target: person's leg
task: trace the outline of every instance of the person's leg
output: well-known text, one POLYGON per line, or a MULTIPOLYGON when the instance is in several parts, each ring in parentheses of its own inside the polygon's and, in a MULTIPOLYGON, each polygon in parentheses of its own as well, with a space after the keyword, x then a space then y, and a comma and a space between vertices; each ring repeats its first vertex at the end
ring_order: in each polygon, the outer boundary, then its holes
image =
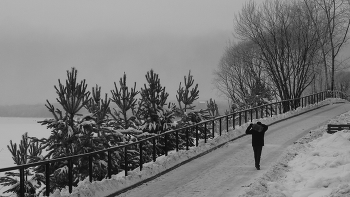
POLYGON ((259 170, 260 170, 260 161, 262 149, 262 146, 253 146, 254 152, 255 163, 255 167, 259 170))

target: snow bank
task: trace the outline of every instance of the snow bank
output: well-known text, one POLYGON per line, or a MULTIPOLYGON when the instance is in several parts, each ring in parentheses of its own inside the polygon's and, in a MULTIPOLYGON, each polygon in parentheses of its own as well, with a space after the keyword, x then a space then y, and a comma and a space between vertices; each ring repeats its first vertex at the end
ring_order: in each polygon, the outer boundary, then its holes
MULTIPOLYGON (((333 197, 342 196, 350 196, 350 131, 345 130, 337 132, 332 135, 325 132, 327 128, 326 125, 312 131, 289 147, 281 157, 265 174, 254 181, 241 197, 256 196, 286 197, 290 196, 297 197, 314 197, 329 196, 333 197)), ((350 112, 347 112, 329 121, 329 123, 346 124, 350 122, 350 112)))
MULTIPOLYGON (((198 147, 191 147, 189 151, 181 150, 178 152, 172 151, 168 153, 168 156, 162 156, 156 159, 156 162, 145 163, 141 172, 139 168, 128 172, 128 176, 124 177, 124 170, 117 175, 113 175, 111 179, 105 179, 101 181, 95 181, 90 183, 87 177, 84 181, 80 182, 78 186, 73 188, 73 192, 69 195, 68 189, 57 190, 49 196, 56 197, 77 197, 75 196, 84 197, 100 197, 109 195, 154 176, 187 160, 212 149, 221 144, 223 144, 243 134, 248 123, 234 129, 231 127, 228 132, 222 132, 223 136, 216 136, 214 139, 208 140, 206 144, 202 141, 200 142, 198 147)), ((304 112, 321 106, 338 102, 345 102, 341 99, 328 99, 317 104, 311 105, 288 112, 284 114, 275 115, 271 117, 255 120, 253 121, 261 121, 265 124, 270 124, 281 120, 304 112)), ((287 165, 285 161, 283 165, 287 165)))

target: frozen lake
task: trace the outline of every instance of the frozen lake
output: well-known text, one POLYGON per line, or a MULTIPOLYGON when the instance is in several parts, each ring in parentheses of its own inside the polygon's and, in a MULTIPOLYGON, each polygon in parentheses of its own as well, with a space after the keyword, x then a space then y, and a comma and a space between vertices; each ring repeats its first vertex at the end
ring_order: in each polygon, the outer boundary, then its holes
POLYGON ((0 142, 0 168, 9 167, 15 165, 12 159, 12 156, 7 147, 10 143, 10 139, 14 143, 19 144, 22 135, 26 132, 28 132, 28 136, 32 136, 40 138, 43 137, 50 137, 50 130, 46 129, 46 127, 36 122, 46 119, 44 118, 30 118, 4 117, 0 117, 0 135, 1 133, 0 142))

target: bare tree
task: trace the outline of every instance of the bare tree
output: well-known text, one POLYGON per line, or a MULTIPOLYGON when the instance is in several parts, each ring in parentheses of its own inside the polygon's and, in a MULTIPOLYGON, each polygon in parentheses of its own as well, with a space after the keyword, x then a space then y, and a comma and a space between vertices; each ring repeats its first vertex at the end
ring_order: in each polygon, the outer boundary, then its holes
MULTIPOLYGON (((262 66, 277 90, 279 97, 283 100, 295 98, 299 98, 305 89, 313 80, 315 76, 314 69, 318 64, 317 59, 320 46, 317 35, 313 27, 311 18, 308 15, 307 9, 300 3, 292 1, 267 1, 258 7, 254 2, 250 2, 245 5, 240 13, 236 17, 236 22, 235 31, 239 38, 243 40, 249 40, 259 47, 263 63, 262 66)), ((289 106, 287 104, 283 109, 288 110, 289 106)))
POLYGON ((263 71, 262 63, 258 49, 252 42, 248 41, 230 45, 226 50, 220 61, 218 68, 214 73, 215 77, 215 81, 214 83, 220 92, 228 98, 231 106, 231 110, 238 108, 240 109, 248 107, 252 107, 264 104, 267 100, 271 100, 271 93, 266 75, 263 71))
POLYGON ((314 28, 319 38, 322 47, 320 51, 323 62, 326 87, 328 89, 334 90, 334 77, 337 64, 336 59, 340 51, 344 45, 348 40, 347 34, 349 29, 350 23, 350 0, 303 0, 309 12, 309 16, 310 16, 313 22, 314 28), (329 85, 329 68, 331 73, 331 82, 329 85))

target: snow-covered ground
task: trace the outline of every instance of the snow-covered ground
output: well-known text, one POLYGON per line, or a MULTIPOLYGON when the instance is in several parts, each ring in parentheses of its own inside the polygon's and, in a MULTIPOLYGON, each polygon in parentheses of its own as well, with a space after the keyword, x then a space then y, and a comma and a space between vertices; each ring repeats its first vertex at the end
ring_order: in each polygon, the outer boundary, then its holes
MULTIPOLYGON (((346 197, 350 196, 350 131, 346 130, 330 134, 326 133, 326 125, 312 131, 287 149, 283 155, 265 174, 254 181, 241 197, 259 196, 280 197, 346 197)), ((347 112, 329 121, 329 124, 350 124, 350 112, 347 112)))
MULTIPOLYGON (((235 130, 216 137, 205 144, 201 142, 198 147, 192 147, 189 151, 169 152, 169 156, 164 156, 157 158, 156 162, 145 163, 142 172, 139 168, 129 172, 127 177, 124 176, 124 172, 121 172, 117 175, 113 175, 111 179, 105 179, 101 181, 97 181, 90 183, 87 179, 79 184, 78 186, 73 188, 73 193, 69 194, 67 189, 57 190, 49 196, 59 197, 62 196, 94 196, 99 197, 108 195, 139 182, 153 176, 174 166, 188 159, 196 156, 236 137, 244 132, 246 125, 242 125, 241 127, 236 127, 235 130)), ((321 103, 303 108, 298 108, 297 110, 283 114, 278 115, 268 118, 261 119, 266 125, 298 114, 317 107, 323 105, 343 100, 337 99, 329 99, 321 103)), ((259 186, 256 187, 257 192, 261 192, 259 186)), ((251 187, 251 192, 255 188, 251 187)))

